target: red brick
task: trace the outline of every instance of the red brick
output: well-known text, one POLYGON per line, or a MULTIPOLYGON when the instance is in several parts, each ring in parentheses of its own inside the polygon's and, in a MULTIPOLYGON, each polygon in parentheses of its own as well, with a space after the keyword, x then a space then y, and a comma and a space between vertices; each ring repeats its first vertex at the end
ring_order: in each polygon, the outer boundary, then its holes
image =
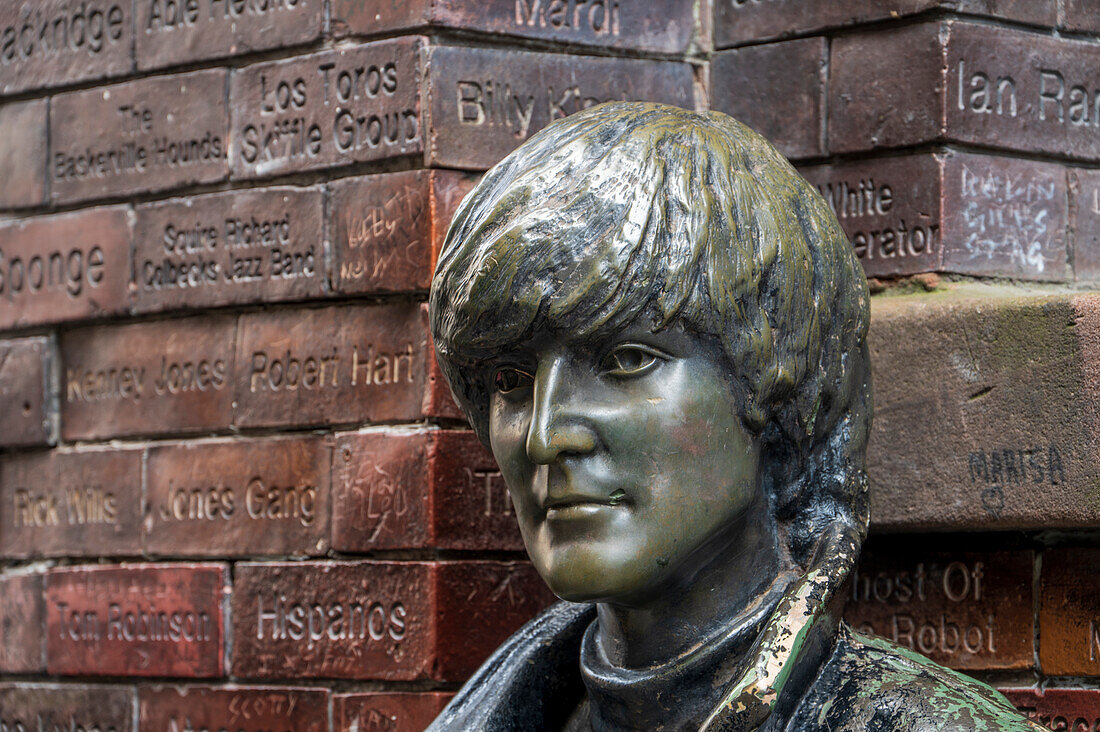
POLYGON ((324 562, 239 564, 236 568, 232 607, 234 650, 231 674, 243 678, 345 678, 395 680, 430 678, 442 681, 464 680, 502 640, 549 602, 549 594, 528 563, 500 562, 456 562, 434 563, 368 561, 349 563, 324 562))
POLYGON ((316 298, 327 295, 322 196, 320 188, 293 188, 287 187, 227 192, 138 206, 135 225, 134 310, 139 312, 316 298))
MULTIPOLYGON (((44 645, 45 607, 43 593, 43 576, 37 573, 0 576, 0 673, 39 673, 45 670, 44 645)), ((0 717, 6 717, 6 704, 0 703, 0 717)), ((0 691, 0 700, 4 692, 0 691)))
POLYGON ((47 141, 47 99, 0 105, 0 128, 6 132, 0 140, 0 170, 6 171, 0 181, 0 209, 37 206, 45 203, 47 199, 46 169, 48 156, 47 141))
POLYGON ((819 37, 756 46, 718 53, 713 58, 710 75, 712 109, 729 114, 764 135, 786 156, 794 159, 826 155, 824 123, 828 42, 819 37))
POLYGON ((602 0, 554 2, 539 0, 486 0, 473 4, 465 0, 409 0, 399 3, 365 4, 358 0, 332 0, 332 27, 337 34, 371 35, 390 32, 439 28, 487 33, 496 36, 512 36, 559 43, 676 54, 683 53, 694 39, 694 6, 690 0, 667 0, 659 4, 632 3, 624 0, 602 0))
POLYGON ((327 551, 329 540, 330 449, 323 439, 282 438, 244 441, 234 440, 152 446, 148 451, 146 474, 146 498, 149 508, 145 524, 145 549, 149 554, 220 557, 277 555, 318 555, 327 551))
POLYGON ((1080 281, 1100 281, 1100 171, 1080 169, 1072 169, 1070 173, 1070 197, 1071 230, 1073 234, 1072 248, 1076 278, 1080 281))
POLYGON ((454 171, 432 170, 418 170, 345 179, 331 184, 330 229, 335 256, 334 288, 341 293, 369 294, 385 292, 426 291, 429 287, 436 259, 457 206, 477 181, 475 176, 454 171))
POLYGON ((131 70, 132 4, 125 0, 87 0, 81 3, 70 0, 11 0, 0 5, 0 95, 26 90, 63 85, 124 74, 131 70))
POLYGON ((143 729, 180 730, 292 730, 300 732, 329 732, 329 690, 288 687, 272 687, 142 686, 138 692, 138 716, 143 729))
POLYGON ((120 313, 126 309, 130 262, 130 230, 124 209, 111 207, 91 209, 75 213, 31 218, 0 225, 0 320, 0 328, 30 326, 63 322, 120 313))
POLYGON ((1094 34, 1100 31, 1100 4, 1095 0, 1063 0, 1063 6, 1064 20, 1063 27, 1068 30, 1094 34))
POLYGON ((49 163, 52 201, 60 203, 159 191, 196 183, 211 183, 225 179, 227 172, 226 155, 226 70, 214 69, 185 74, 155 77, 59 95, 51 100, 50 121, 51 158, 49 163))
POLYGON ((50 675, 213 677, 222 676, 225 647, 223 604, 227 571, 223 565, 181 564, 70 567, 50 569, 46 576, 47 646, 47 668, 50 675))
POLYGON ((132 732, 134 720, 134 689, 129 687, 97 685, 60 685, 29 683, 20 681, 0 685, 0 725, 13 732, 40 730, 55 730, 115 732, 132 732))
POLYGON ((1000 690, 1016 708, 1026 715, 1028 719, 1043 725, 1052 730, 1061 730, 1065 732, 1089 732, 1100 728, 1100 690, 1092 689, 1049 688, 1044 689, 1004 688, 1000 690))
POLYGON ((436 430, 401 431, 385 430, 340 436, 336 444, 336 489, 333 514, 333 546, 340 551, 370 551, 379 549, 433 547, 462 550, 523 550, 523 545, 504 481, 492 456, 470 431, 436 430))
POLYGON ((851 582, 851 593, 844 617, 861 632, 881 636, 952 668, 967 670, 1028 669, 1034 664, 1033 636, 1034 632, 1032 583, 1034 555, 1026 551, 943 553, 888 550, 866 552, 851 582))
POLYGON ((55 379, 53 371, 56 358, 54 346, 47 337, 0 340, 0 413, 6 416, 0 427, 0 446, 31 446, 52 444, 56 439, 56 409, 54 405, 55 379))
POLYGON ((1100 580, 1095 569, 1100 565, 1100 549, 1062 548, 1044 551, 1042 559, 1039 619, 1039 659, 1042 672, 1047 675, 1100 676, 1100 604, 1097 599, 1100 595, 1100 580))
POLYGON ((11 454, 0 459, 0 555, 11 558, 129 556, 140 554, 142 509, 142 450, 109 448, 66 448, 43 453, 11 454))
POLYGON ((333 732, 352 732, 382 730, 393 732, 421 732, 436 718, 454 694, 445 692, 370 692, 351 694, 339 694, 334 697, 333 732))
POLYGON ((852 152, 936 142, 958 142, 1087 160, 1100 160, 1100 136, 1095 135, 1095 95, 1100 84, 1100 48, 1094 44, 1045 36, 1031 32, 963 22, 943 21, 835 38, 830 59, 828 134, 830 152, 852 152))
POLYGON ((231 422, 233 397, 235 320, 231 316, 84 328, 63 333, 59 339, 62 361, 61 408, 62 434, 65 440, 98 439, 131 435, 202 431, 228 427, 231 422))
POLYGON ((170 4, 162 0, 136 3, 136 66, 141 70, 231 56, 269 49, 283 48, 319 39, 322 29, 322 0, 283 0, 268 2, 247 2, 243 0, 179 0, 170 4))

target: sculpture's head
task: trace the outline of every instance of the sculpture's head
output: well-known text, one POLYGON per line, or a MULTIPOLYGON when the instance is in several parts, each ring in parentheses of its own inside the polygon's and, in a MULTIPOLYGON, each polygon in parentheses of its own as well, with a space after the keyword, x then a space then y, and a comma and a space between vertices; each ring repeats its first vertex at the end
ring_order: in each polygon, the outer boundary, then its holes
POLYGON ((480 438, 491 446, 510 489, 525 542, 536 566, 553 590, 567 599, 644 600, 727 543, 713 539, 746 531, 745 521, 770 521, 791 564, 804 564, 819 535, 838 520, 864 534, 868 514, 864 451, 870 423, 870 381, 866 341, 870 300, 858 261, 825 201, 766 140, 729 117, 642 103, 603 104, 550 125, 493 168, 462 203, 443 246, 431 291, 431 326, 441 368, 480 438))

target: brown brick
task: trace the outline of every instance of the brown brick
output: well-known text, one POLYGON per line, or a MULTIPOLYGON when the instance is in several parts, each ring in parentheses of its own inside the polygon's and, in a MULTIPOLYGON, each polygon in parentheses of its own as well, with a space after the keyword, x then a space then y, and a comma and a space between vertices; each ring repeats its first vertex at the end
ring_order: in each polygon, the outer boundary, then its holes
POLYGON ((155 446, 148 450, 146 473, 148 512, 145 521, 145 551, 155 555, 236 556, 324 554, 329 542, 330 449, 323 440, 290 438, 247 441, 223 441, 155 446))
POLYGON ((370 551, 378 549, 434 547, 463 550, 523 550, 523 545, 504 481, 490 452, 469 431, 431 430, 407 431, 382 430, 342 436, 337 440, 333 524, 333 546, 339 551, 370 551))
POLYGON ((1095 0, 1063 0, 1064 23, 1063 27, 1068 30, 1089 33, 1095 33, 1100 32, 1100 4, 1095 0))
POLYGON ((258 2, 250 0, 154 0, 136 3, 136 64, 139 70, 225 57, 269 49, 283 48, 319 39, 322 29, 322 0, 279 0, 258 2))
POLYGON ((52 444, 56 439, 56 408, 54 404, 55 379, 53 371, 56 358, 54 346, 47 337, 0 340, 0 413, 6 416, 0 426, 0 446, 31 446, 52 444))
POLYGON ((926 553, 910 550, 876 550, 865 554, 853 578, 845 618, 861 632, 881 636, 950 667, 965 670, 1024 669, 1033 667, 1033 554, 1029 551, 940 553, 926 553))
POLYGON ((1100 565, 1100 549, 1062 548, 1044 551, 1042 558, 1039 621, 1039 659, 1042 672, 1047 675, 1100 676, 1100 604, 1097 599, 1100 595, 1100 580, 1095 569, 1100 565))
POLYGON ((454 171, 434 170, 418 170, 345 179, 331 184, 330 228, 335 256, 334 287, 340 293, 370 294, 384 292, 426 291, 429 287, 436 259, 457 206, 477 181, 475 176, 454 171))
POLYGON ((435 719, 454 694, 445 692, 367 692, 369 693, 339 694, 334 696, 333 725, 334 732, 357 732, 361 730, 386 730, 390 732, 421 732, 435 719))
POLYGON ((130 251, 130 230, 124 209, 112 207, 91 209, 75 213, 32 218, 0 225, 0 325, 4 328, 49 324, 119 313, 126 309, 130 251))
POLYGON ((1085 732, 1100 728, 1100 690, 1094 689, 1060 688, 1033 689, 1015 688, 1003 688, 999 689, 1019 711, 1025 714, 1027 718, 1052 730, 1061 730, 1068 732, 1079 730, 1085 732))
POLYGON ((213 194, 140 206, 136 208, 134 286, 135 296, 134 309, 139 312, 316 298, 326 295, 326 275, 322 195, 319 188, 273 188, 213 194))
POLYGON ((1080 281, 1100 281, 1100 171, 1080 169, 1070 170, 1070 209, 1073 240, 1072 248, 1076 278, 1080 281))
POLYGON ((222 603, 227 571, 223 565, 199 564, 120 565, 54 568, 46 574, 47 636, 47 666, 49 674, 68 675, 166 676, 173 677, 214 677, 223 675, 225 629, 222 603))
POLYGON ((283 687, 262 687, 142 686, 138 692, 138 715, 142 728, 168 730, 294 730, 298 732, 327 732, 329 728, 329 691, 322 689, 283 687))
POLYGON ((417 303, 333 308, 242 315, 239 323, 236 425, 244 427, 335 424, 383 421, 410 421, 422 415, 425 390, 426 333, 417 303))
POLYGON ((0 5, 0 95, 26 90, 63 85, 124 74, 131 70, 132 19, 131 14, 132 4, 126 0, 11 0, 0 5))
POLYGON ((873 525, 892 531, 1084 528, 1100 526, 1100 505, 1087 496, 1100 477, 1100 361, 1100 298, 1095 295, 1061 296, 1020 296, 1017 288, 965 285, 946 293, 873 299, 869 342, 875 379, 875 423, 868 449, 873 525))
POLYGON ((0 555, 13 558, 131 556, 140 554, 142 498, 142 450, 109 448, 67 448, 41 453, 13 454, 0 458, 0 555))
POLYGON ((506 637, 548 602, 549 594, 528 563, 496 562, 459 562, 431 563, 370 561, 364 562, 258 563, 237 565, 231 611, 235 643, 231 674, 243 678, 346 678, 396 680, 427 678, 450 682, 464 679, 506 637))
POLYGON ((51 159, 49 164, 52 200, 60 203, 165 190, 189 184, 215 182, 226 178, 226 70, 214 69, 178 75, 156 77, 55 96, 51 101, 50 120, 51 159))
POLYGON ((61 408, 62 434, 65 440, 98 439, 127 435, 203 431, 230 426, 233 397, 235 319, 226 316, 201 319, 185 319, 114 326, 99 326, 65 332, 59 337, 62 361, 61 408))
POLYGON ((47 141, 47 99, 13 103, 0 106, 0 128, 6 132, 0 140, 0 170, 6 171, 0 179, 0 209, 27 207, 44 204, 47 199, 46 169, 48 156, 47 141))
POLYGON ((1100 137, 1096 134, 1096 96, 1100 87, 1100 47, 1089 43, 1040 35, 1032 32, 948 20, 834 39, 830 61, 828 135, 831 152, 851 152, 935 142, 959 142, 1087 160, 1100 160, 1100 137))
MULTIPOLYGON (((0 577, 0 673, 39 673, 45 670, 44 645, 45 607, 43 593, 43 576, 37 573, 30 574, 11 575, 0 577)), ((6 717, 7 705, 0 701, 0 717, 6 717)), ((0 700, 4 692, 0 691, 0 700)))
POLYGON ((730 115, 764 135, 788 158, 804 158, 825 155, 824 123, 828 42, 819 37, 748 47, 715 54, 711 67, 711 105, 713 109, 730 115))
POLYGON ((23 682, 10 682, 0 686, 0 725, 13 732, 40 730, 98 730, 102 732, 132 732, 134 719, 134 691, 132 687, 38 684, 23 682))
POLYGON ((868 276, 894 276, 933 271, 1034 280, 1061 281, 1067 279, 1068 199, 1065 170, 1060 165, 1002 157, 949 152, 945 154, 920 154, 810 167, 800 171, 827 199, 856 250, 868 276))
POLYGON ((332 29, 339 34, 370 35, 389 32, 443 28, 533 39, 558 43, 680 54, 684 52, 693 39, 694 17, 693 3, 688 0, 668 0, 659 4, 633 3, 628 0, 569 0, 562 2, 549 2, 542 0, 484 0, 474 5, 465 0, 409 0, 399 3, 365 4, 358 0, 332 0, 332 29))

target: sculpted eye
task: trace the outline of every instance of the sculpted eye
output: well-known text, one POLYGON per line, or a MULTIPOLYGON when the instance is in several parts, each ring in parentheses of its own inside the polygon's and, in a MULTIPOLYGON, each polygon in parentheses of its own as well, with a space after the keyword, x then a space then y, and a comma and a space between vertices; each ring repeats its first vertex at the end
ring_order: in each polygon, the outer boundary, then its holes
POLYGON ((497 391, 502 394, 509 394, 530 386, 533 381, 532 375, 513 367, 502 367, 497 370, 494 379, 494 385, 497 391))
POLYGON ((605 373, 615 376, 625 377, 638 376, 642 375, 650 370, 660 362, 666 358, 665 354, 650 348, 638 345, 624 345, 616 348, 606 357, 603 367, 605 373))

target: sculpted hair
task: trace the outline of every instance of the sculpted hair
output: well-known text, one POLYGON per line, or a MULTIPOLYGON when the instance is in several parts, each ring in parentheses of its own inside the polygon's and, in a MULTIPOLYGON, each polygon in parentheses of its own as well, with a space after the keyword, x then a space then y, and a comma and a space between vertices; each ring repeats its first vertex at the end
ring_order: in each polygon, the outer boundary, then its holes
POLYGON ((746 427, 761 438, 764 482, 795 558, 801 562, 828 525, 840 519, 864 535, 868 513, 864 454, 870 423, 871 391, 866 339, 870 298, 860 265, 826 202, 765 139, 728 116, 644 103, 602 104, 550 125, 494 167, 464 200, 449 229, 432 284, 429 315, 440 367, 480 438, 488 445, 488 409, 493 377, 487 362, 544 330, 595 341, 645 318, 655 331, 674 323, 717 340, 730 367, 734 396, 746 427))

